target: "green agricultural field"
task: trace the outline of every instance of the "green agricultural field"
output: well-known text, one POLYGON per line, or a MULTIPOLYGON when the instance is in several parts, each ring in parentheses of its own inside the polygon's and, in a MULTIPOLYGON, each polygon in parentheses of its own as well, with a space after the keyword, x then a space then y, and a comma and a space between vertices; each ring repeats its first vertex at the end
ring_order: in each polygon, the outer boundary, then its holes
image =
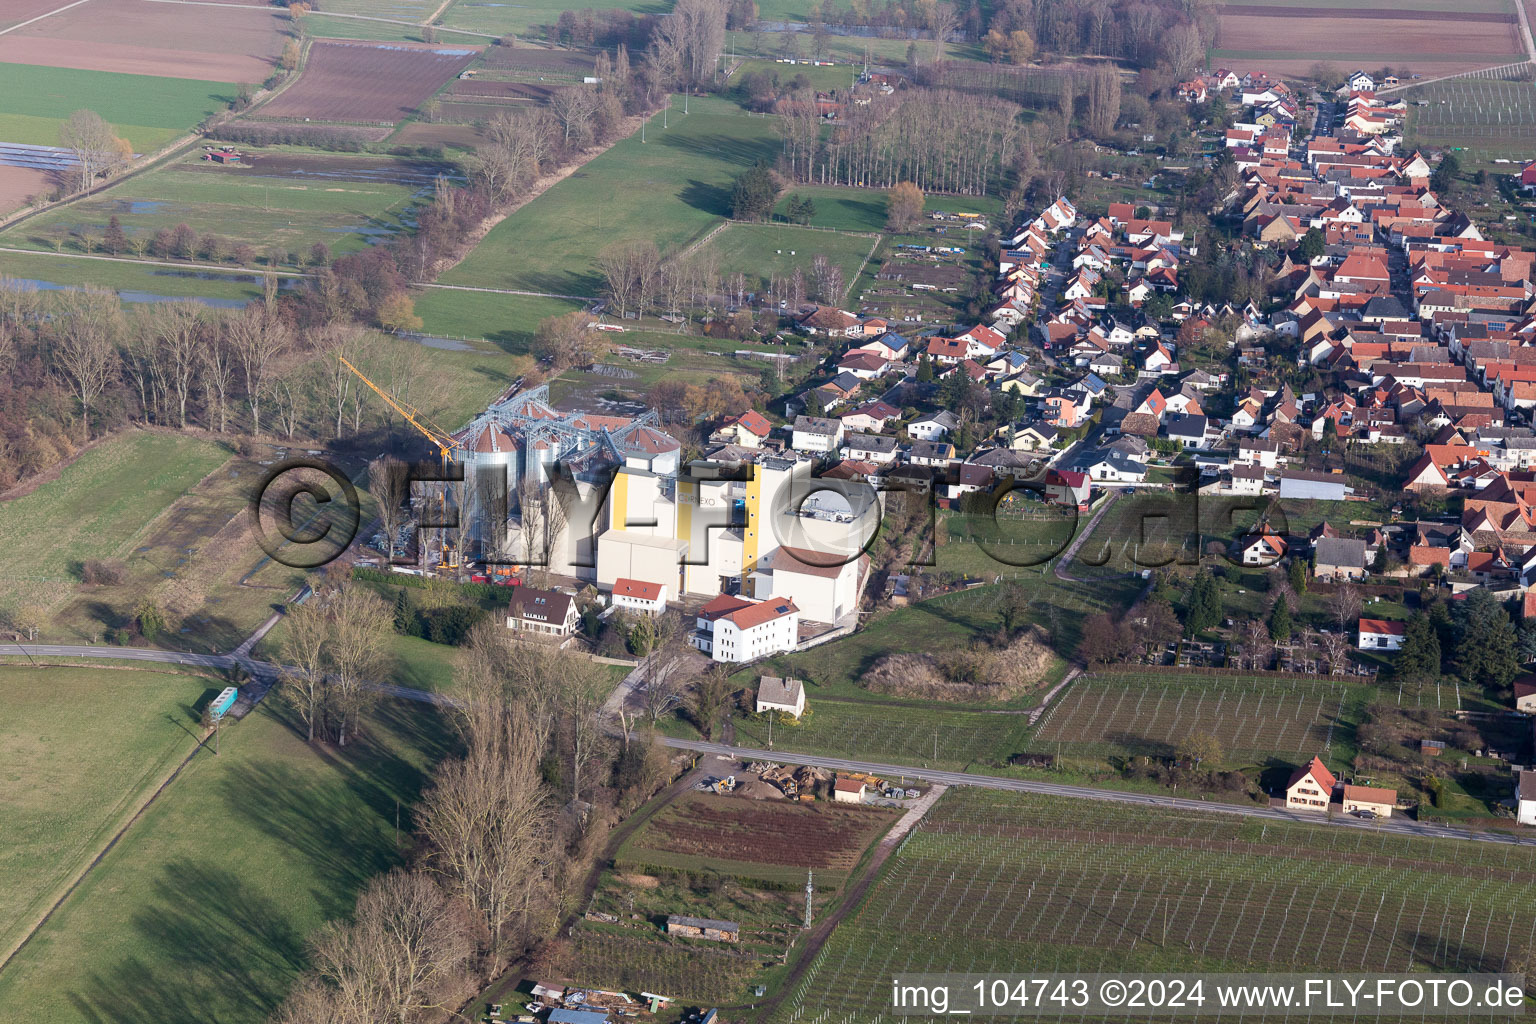
MULTIPOLYGON (((441 26, 497 35, 513 34, 542 37, 545 33, 530 31, 540 26, 554 26, 561 12, 568 9, 580 9, 559 0, 534 0, 517 4, 488 0, 456 0, 435 24, 441 26)), ((603 5, 602 10, 627 10, 639 15, 661 15, 670 10, 671 4, 660 0, 618 0, 603 5)), ((346 0, 353 4, 359 0, 346 0)))
POLYGON ((1348 763, 1353 758, 1356 726, 1375 691, 1373 687, 1299 675, 1293 678, 1248 678, 1225 675, 1218 677, 1115 672, 1079 677, 1051 705, 1031 735, 1029 750, 1075 760, 1105 761, 1137 756, 1172 758, 1181 741, 1193 733, 1211 734, 1222 745, 1224 765, 1240 767, 1262 764, 1272 757, 1297 763, 1318 754, 1334 764, 1348 763))
POLYGON ((878 241, 878 236, 847 234, 782 224, 760 224, 732 223, 712 238, 702 251, 714 253, 721 273, 725 278, 740 272, 745 276, 750 291, 766 288, 771 278, 788 278, 798 267, 806 281, 813 281, 812 268, 816 256, 824 256, 842 271, 845 287, 852 284, 878 241))
POLYGON ((228 452, 217 443, 184 435, 131 431, 97 445, 64 468, 59 478, 44 483, 31 493, 0 505, 0 534, 8 539, 0 564, 6 611, 51 607, 75 590, 79 563, 92 558, 125 557, 153 527, 158 516, 176 499, 228 459, 228 452))
MULTIPOLYGON (((304 31, 315 38, 357 39, 384 42, 402 41, 409 42, 422 42, 423 28, 418 25, 385 21, 367 20, 361 17, 345 17, 312 12, 304 17, 304 31)), ((461 32, 435 25, 436 42, 484 44, 489 41, 484 34, 472 31, 461 32)))
POLYGON ((809 64, 786 64, 767 58, 742 60, 730 79, 738 85, 747 75, 762 73, 776 74, 780 83, 787 87, 798 78, 804 79, 806 87, 821 91, 848 90, 856 80, 862 68, 851 64, 824 66, 809 64))
POLYGON ((1475 78, 1466 78, 1427 85, 1407 91, 1402 95, 1409 105, 1408 131, 1434 143, 1457 142, 1477 146, 1484 140, 1524 140, 1527 144, 1536 132, 1536 86, 1531 83, 1475 78))
POLYGON ((623 140, 499 224, 463 263, 441 276, 441 283, 595 297, 604 285, 594 260, 602 249, 614 243, 636 240, 654 241, 664 253, 674 253, 728 215, 733 177, 760 160, 771 159, 780 148, 772 119, 749 116, 724 99, 693 98, 685 117, 677 99, 663 129, 661 116, 652 117, 644 143, 638 134, 623 140))
POLYGON ((81 251, 81 235, 90 236, 93 251, 101 252, 103 232, 115 215, 131 241, 186 223, 201 237, 215 234, 232 245, 244 243, 264 253, 274 246, 306 258, 313 244, 322 242, 335 256, 362 249, 372 239, 408 230, 419 186, 379 180, 347 180, 345 168, 350 161, 373 168, 389 158, 368 158, 357 162, 329 155, 322 160, 334 177, 325 178, 222 173, 198 159, 199 153, 132 179, 89 198, 57 209, 0 235, 0 245, 54 250, 62 237, 67 251, 81 251))
POLYGON ((189 674, 129 669, 0 667, 0 748, 7 752, 0 772, 0 833, 8 837, 0 849, 0 959, 64 891, 76 875, 196 744, 199 729, 196 705, 218 684, 189 674))
MULTIPOLYGON (((248 270, 207 271, 86 257, 77 253, 28 253, 0 252, 0 274, 46 289, 83 287, 87 284, 116 290, 125 302, 135 303, 165 299, 195 299, 216 307, 235 308, 262 296, 263 286, 259 275, 248 270)), ((280 286, 292 286, 289 278, 280 278, 280 286)))
POLYGON ((408 808, 419 796, 431 765, 447 752, 449 741, 438 717, 426 706, 385 702, 372 715, 362 736, 344 750, 316 751, 268 704, 222 732, 221 755, 199 754, 0 975, 0 1000, 8 1017, 40 1024, 201 1024, 214 1019, 232 1024, 256 1024, 267 1019, 306 962, 305 940, 322 922, 349 914, 357 891, 369 878, 401 862, 404 844, 394 831, 397 804, 408 808))
POLYGON ((891 1009, 891 977, 904 972, 1012 972, 1022 963, 1042 972, 1338 971, 1342 963, 1357 971, 1528 972, 1536 898, 1526 880, 1536 865, 1536 849, 1488 843, 1418 838, 1400 834, 972 790, 952 790, 889 860, 865 899, 837 928, 802 982, 783 996, 769 1019, 784 1024, 826 1013, 829 1020, 872 1020, 891 1009))
POLYGON ((149 153, 192 128, 208 115, 227 106, 235 98, 235 87, 226 83, 14 64, 0 65, 0 141, 39 145, 59 145, 58 126, 76 110, 90 109, 101 115, 139 152, 149 153))
POLYGON ((1086 523, 1086 516, 1078 517, 1069 510, 1054 508, 1031 500, 1021 513, 1011 513, 1005 509, 995 516, 945 513, 941 518, 944 534, 936 556, 940 570, 983 576, 1000 573, 1011 574, 1054 564, 1086 523))

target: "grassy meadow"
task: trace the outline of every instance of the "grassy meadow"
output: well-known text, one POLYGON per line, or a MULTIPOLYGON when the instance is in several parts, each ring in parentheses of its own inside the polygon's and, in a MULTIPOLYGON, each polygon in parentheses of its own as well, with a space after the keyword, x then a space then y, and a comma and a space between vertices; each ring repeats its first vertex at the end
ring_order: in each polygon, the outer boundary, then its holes
POLYGON ((709 241, 703 251, 716 254, 721 274, 726 277, 742 272, 751 290, 766 288, 771 277, 787 277, 798 267, 807 281, 812 280, 812 267, 816 255, 824 256, 842 270, 844 282, 850 286, 879 238, 776 223, 768 224, 730 224, 709 241))
MULTIPOLYGON (((221 735, 221 755, 199 754, 0 975, 0 1002, 9 1018, 42 1024, 207 1024, 258 1024, 272 1013, 306 962, 305 938, 323 922, 349 913, 357 890, 370 878, 401 862, 403 845, 393 830, 398 806, 407 808, 419 796, 431 765, 449 749, 444 726, 427 707, 386 702, 373 713, 362 736, 343 750, 311 748, 270 701, 221 735)), ((401 817, 402 832, 410 826, 408 809, 401 817)))
POLYGON ((186 223, 201 237, 211 233, 236 244, 247 243, 263 253, 273 246, 306 256, 313 243, 324 243, 335 256, 359 250, 375 238, 408 229, 417 187, 385 181, 314 180, 219 173, 198 159, 197 154, 133 178, 93 196, 46 213, 0 235, 0 245, 23 248, 55 249, 59 238, 87 233, 95 239, 97 252, 110 218, 116 217, 131 240, 186 223))
POLYGON ((772 119, 750 116, 728 100, 694 97, 685 116, 681 100, 675 98, 664 130, 660 114, 651 119, 643 143, 639 134, 626 138, 496 226, 466 260, 440 278, 441 283, 595 297, 604 285, 594 261, 600 251, 615 242, 653 240, 664 254, 675 252, 700 236, 729 214, 732 179, 761 159, 771 159, 780 147, 772 119))
POLYGON ((131 431, 97 444, 63 469, 58 478, 44 483, 28 495, 0 504, 0 532, 8 541, 0 560, 6 610, 12 612, 28 606, 48 608, 74 592, 80 563, 91 558, 124 558, 153 527, 158 516, 178 498, 228 459, 228 451, 214 442, 184 435, 131 431))
POLYGON ((0 666, 0 747, 7 752, 0 773, 0 833, 7 837, 0 851, 0 955, 9 950, 158 784, 194 747, 199 733, 196 706, 218 684, 209 679, 178 672, 116 668, 26 667, 0 666))

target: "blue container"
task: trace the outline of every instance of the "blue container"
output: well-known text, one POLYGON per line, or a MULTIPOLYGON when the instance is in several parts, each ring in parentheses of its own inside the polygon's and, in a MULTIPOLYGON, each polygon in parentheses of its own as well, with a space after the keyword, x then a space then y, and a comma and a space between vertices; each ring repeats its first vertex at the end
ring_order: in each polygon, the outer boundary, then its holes
POLYGON ((214 719, 222 718, 236 703, 239 694, 238 687, 226 687, 215 699, 211 707, 211 712, 214 719))

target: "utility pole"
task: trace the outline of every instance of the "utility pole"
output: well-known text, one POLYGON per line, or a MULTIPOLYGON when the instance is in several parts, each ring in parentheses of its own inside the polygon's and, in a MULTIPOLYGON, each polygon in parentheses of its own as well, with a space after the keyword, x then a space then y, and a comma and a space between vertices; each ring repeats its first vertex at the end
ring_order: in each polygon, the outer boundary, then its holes
POLYGON ((808 869, 805 891, 805 902, 804 925, 805 929, 810 929, 812 922, 813 895, 814 891, 813 882, 813 875, 812 871, 808 869))

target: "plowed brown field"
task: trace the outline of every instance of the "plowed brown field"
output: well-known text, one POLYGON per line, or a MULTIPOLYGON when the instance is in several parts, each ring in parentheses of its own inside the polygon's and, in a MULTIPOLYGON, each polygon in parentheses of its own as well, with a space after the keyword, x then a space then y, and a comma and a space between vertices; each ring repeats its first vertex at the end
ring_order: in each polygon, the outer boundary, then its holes
POLYGON ((263 118, 307 119, 312 121, 394 123, 411 114, 443 84, 463 70, 478 52, 478 48, 399 43, 314 42, 307 63, 299 81, 260 110, 263 118))

